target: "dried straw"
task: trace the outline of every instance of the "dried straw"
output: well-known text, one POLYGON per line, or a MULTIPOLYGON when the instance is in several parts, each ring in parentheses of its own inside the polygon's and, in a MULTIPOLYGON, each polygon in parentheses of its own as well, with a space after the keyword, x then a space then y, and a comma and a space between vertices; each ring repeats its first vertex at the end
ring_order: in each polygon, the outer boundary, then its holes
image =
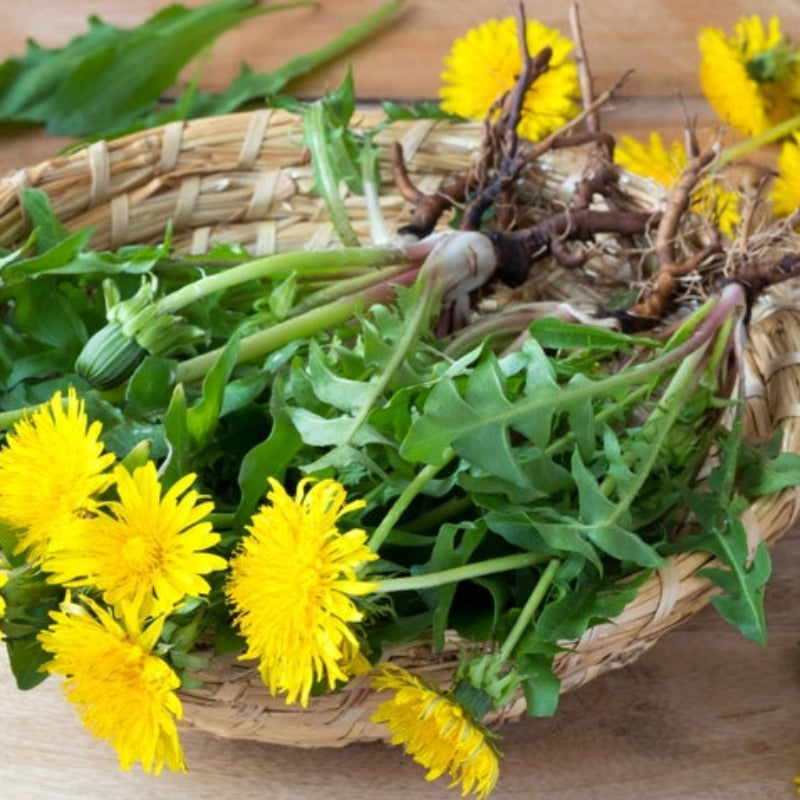
MULTIPOLYGON (((161 240, 167 220, 172 220, 177 250, 203 254, 216 242, 239 242, 255 255, 324 247, 338 243, 321 200, 310 193, 311 170, 301 145, 301 124, 295 116, 280 110, 259 111, 171 124, 113 141, 100 141, 79 152, 11 172, 0 183, 0 245, 11 248, 23 241, 27 228, 20 192, 25 186, 46 190, 56 213, 69 230, 93 226, 92 246, 99 249, 161 240)), ((186 725, 224 736, 306 747, 338 746, 357 741, 386 739, 386 731, 369 720, 379 700, 362 677, 338 692, 313 698, 307 709, 287 705, 268 694, 252 664, 209 655, 208 667, 198 673, 203 688, 182 691, 186 725)), ((575 689, 601 673, 631 663, 666 633, 708 603, 715 588, 697 573, 714 561, 708 554, 694 553, 673 557, 641 586, 636 599, 614 621, 593 627, 577 642, 566 642, 555 664, 564 691, 575 689)), ((743 385, 747 412, 747 436, 760 441, 781 429, 783 450, 800 453, 800 311, 778 293, 762 301, 750 326, 743 385)), ((393 140, 401 143, 412 180, 423 192, 436 192, 443 178, 472 164, 481 135, 480 125, 425 121, 392 122, 379 135, 383 181, 380 203, 390 230, 406 222, 410 209, 391 187, 388 148, 393 140)), ((778 539, 798 517, 798 491, 788 489, 757 501, 745 514, 744 525, 753 544, 778 539)), ((422 640, 384 655, 445 686, 449 683, 463 643, 452 635, 441 653, 422 640)), ((552 199, 568 195, 584 164, 574 150, 549 153, 528 177, 533 193, 552 199)), ((602 301, 596 285, 587 286, 552 263, 537 290, 541 299, 592 305, 602 301)), ((626 174, 624 184, 631 204, 654 210, 663 206, 663 190, 646 180, 626 174)), ((346 203, 357 234, 369 240, 368 212, 361 197, 347 196, 346 203)), ((616 272, 628 264, 614 253, 613 243, 607 242, 595 260, 597 272, 616 272)), ((496 724, 524 713, 521 698, 495 717, 496 724)), ((374 124, 380 115, 365 111, 362 125, 374 124)))

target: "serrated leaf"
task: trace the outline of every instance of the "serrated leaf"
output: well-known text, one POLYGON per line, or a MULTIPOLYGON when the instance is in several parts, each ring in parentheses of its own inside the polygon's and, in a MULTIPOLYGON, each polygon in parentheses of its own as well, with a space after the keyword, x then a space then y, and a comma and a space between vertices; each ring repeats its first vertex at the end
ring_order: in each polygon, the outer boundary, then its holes
POLYGON ((273 97, 292 81, 307 74, 337 58, 377 31, 402 4, 405 0, 388 0, 360 21, 314 51, 296 56, 269 73, 256 73, 244 64, 239 74, 224 92, 217 95, 196 91, 188 103, 187 116, 207 116, 230 113, 250 102, 273 97))
POLYGON ((67 266, 73 264, 86 246, 91 235, 91 230, 82 230, 70 235, 56 243, 48 249, 32 257, 7 264, 0 272, 0 277, 5 284, 11 284, 25 278, 46 274, 58 274, 64 271, 67 266))
POLYGON ((599 549, 624 563, 630 561, 642 567, 658 567, 664 562, 661 556, 639 536, 625 528, 632 522, 629 507, 612 502, 606 495, 595 477, 584 464, 577 449, 573 454, 571 462, 572 475, 578 491, 579 509, 579 520, 586 537, 599 549))
POLYGON ((766 584, 771 572, 771 560, 764 541, 760 543, 751 562, 749 557, 746 531, 738 518, 730 516, 727 531, 717 531, 697 542, 695 546, 707 549, 718 557, 726 568, 708 567, 697 574, 714 582, 724 593, 712 598, 712 603, 726 620, 736 626, 744 636, 762 645, 766 644, 767 637, 766 624, 763 602, 766 584))
POLYGON ((579 512, 579 520, 589 527, 596 524, 604 525, 617 514, 617 505, 606 496, 595 477, 585 465, 577 449, 572 455, 571 464, 571 472, 578 492, 579 512))
POLYGON ((70 235, 54 213, 47 194, 43 190, 33 187, 27 187, 22 190, 21 194, 23 205, 30 219, 31 226, 36 232, 36 252, 41 253, 50 249, 70 235))
POLYGON ((513 416, 514 405, 505 397, 495 360, 486 359, 475 368, 469 379, 465 398, 461 397, 452 379, 440 379, 428 396, 421 416, 415 419, 401 445, 401 455, 410 460, 433 464, 442 463, 448 448, 452 448, 462 458, 494 475, 519 486, 527 486, 527 478, 514 456, 510 442, 510 434, 506 416, 513 416), (491 417, 499 418, 497 422, 486 422, 491 417))
POLYGON ((609 525, 594 525, 586 527, 586 536, 601 550, 621 562, 631 562, 642 567, 659 567, 663 565, 663 559, 654 548, 645 542, 637 535, 616 524, 609 525))
POLYGON ((563 557, 571 553, 577 553, 595 566, 597 570, 601 571, 601 564, 596 550, 581 534, 580 530, 574 525, 547 522, 536 517, 534 513, 521 509, 509 509, 491 511, 484 517, 488 528, 499 535, 506 541, 521 550, 531 552, 541 552, 549 555, 563 557))

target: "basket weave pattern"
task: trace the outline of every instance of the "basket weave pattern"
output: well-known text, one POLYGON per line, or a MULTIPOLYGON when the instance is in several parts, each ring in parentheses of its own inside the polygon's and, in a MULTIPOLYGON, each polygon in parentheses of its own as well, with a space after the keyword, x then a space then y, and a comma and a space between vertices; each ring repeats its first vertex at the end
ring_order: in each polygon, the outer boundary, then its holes
MULTIPOLYGON (((333 246, 338 243, 321 199, 311 194, 311 171, 302 144, 299 118, 280 110, 263 110, 202 120, 175 123, 110 142, 99 141, 80 152, 13 172, 0 181, 0 245, 10 247, 23 241, 27 225, 19 191, 29 186, 46 190, 55 212, 68 229, 94 228, 91 246, 97 249, 162 240, 168 219, 172 221, 176 250, 203 254, 216 242, 237 242, 256 255, 333 246)), ((355 741, 386 739, 386 730, 369 721, 378 701, 363 677, 355 678, 342 691, 313 698, 307 709, 285 705, 282 699, 270 697, 253 664, 215 656, 198 676, 205 683, 201 689, 182 691, 185 724, 224 736, 306 747, 336 746, 355 741)), ((714 560, 703 552, 672 557, 641 586, 637 597, 616 620, 590 628, 578 642, 566 642, 555 664, 564 691, 573 690, 597 675, 632 662, 666 633, 708 603, 715 589, 696 574, 714 560)), ((761 301, 750 325, 743 380, 746 405, 746 436, 762 441, 780 428, 784 451, 800 452, 800 312, 778 296, 761 301)), ((400 141, 412 179, 422 192, 435 192, 444 177, 469 166, 481 137, 480 125, 425 121, 392 122, 379 135, 384 176, 380 205, 390 231, 407 221, 410 209, 390 183, 387 152, 390 142, 400 141)), ((785 533, 798 516, 798 493, 792 488, 753 503, 743 521, 754 548, 761 541, 772 542, 785 533)), ((460 642, 454 636, 440 653, 423 640, 383 655, 440 684, 447 685, 459 657, 460 642)), ((544 300, 594 303, 599 299, 594 288, 577 283, 555 267, 537 288, 544 300)), ((544 158, 538 170, 538 190, 555 198, 578 167, 573 157, 557 152, 544 158)), ((626 175, 626 191, 645 209, 659 203, 659 190, 647 181, 626 175)), ((366 241, 370 225, 363 198, 353 196, 346 199, 353 227, 366 241)), ((525 708, 521 698, 497 715, 496 721, 519 716, 525 708)), ((378 116, 366 111, 362 122, 372 125, 378 116)))

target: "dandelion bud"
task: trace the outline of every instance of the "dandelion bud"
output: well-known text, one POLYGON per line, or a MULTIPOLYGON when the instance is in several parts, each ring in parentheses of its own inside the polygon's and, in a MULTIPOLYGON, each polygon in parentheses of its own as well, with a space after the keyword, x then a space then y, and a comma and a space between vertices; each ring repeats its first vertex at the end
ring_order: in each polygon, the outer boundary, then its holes
POLYGON ((114 286, 104 285, 108 307, 107 314, 108 324, 93 335, 85 345, 76 362, 76 371, 90 382, 93 387, 103 390, 115 387, 127 380, 146 355, 165 355, 177 349, 184 348, 206 335, 202 329, 183 322, 179 316, 161 312, 155 297, 157 285, 156 278, 144 280, 134 296, 120 302, 114 286))
POLYGON ((87 342, 76 360, 75 368, 77 373, 83 377, 94 387, 101 390, 111 389, 125 381, 148 353, 135 339, 129 337, 124 333, 122 325, 113 321, 97 331, 87 342))

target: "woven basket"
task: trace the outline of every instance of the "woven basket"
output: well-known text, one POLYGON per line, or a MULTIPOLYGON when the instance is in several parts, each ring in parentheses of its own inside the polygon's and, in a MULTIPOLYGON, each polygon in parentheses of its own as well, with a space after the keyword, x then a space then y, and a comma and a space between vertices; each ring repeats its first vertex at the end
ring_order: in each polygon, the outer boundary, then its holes
MULTIPOLYGON (((310 193, 311 169, 301 143, 300 119, 284 111, 260 111, 172 124, 109 142, 99 141, 78 153, 12 172, 0 181, 0 246, 19 244, 28 230, 19 192, 26 186, 46 190, 57 215, 69 230, 93 226, 92 246, 99 249, 161 240, 168 220, 173 221, 175 249, 202 254, 215 242, 238 242, 255 255, 332 246, 338 243, 321 200, 310 193)), ((203 688, 182 692, 185 724, 222 736, 307 747, 340 746, 351 742, 387 739, 387 731, 369 720, 378 702, 364 678, 354 678, 342 691, 313 698, 305 710, 268 695, 254 666, 231 658, 210 657, 208 668, 199 673, 203 688)), ((714 560, 706 553, 690 553, 671 558, 642 585, 637 597, 614 621, 590 628, 578 642, 566 642, 554 665, 564 692, 576 688, 596 676, 634 661, 663 635, 707 604, 715 588, 696 574, 714 560)), ((762 441, 780 428, 783 450, 800 452, 800 309, 793 307, 788 293, 775 293, 760 300, 750 324, 744 376, 747 436, 762 441)), ((411 210, 390 183, 388 145, 400 142, 413 181, 424 192, 435 192, 444 178, 471 165, 482 133, 480 124, 404 120, 390 124, 378 135, 384 173, 381 206, 390 230, 406 222, 411 210)), ((791 488, 760 500, 746 511, 744 522, 753 546, 778 539, 794 522, 798 513, 798 492, 791 488)), ((459 658, 459 641, 454 635, 440 653, 423 640, 394 650, 385 656, 446 686, 459 658)), ((538 298, 594 306, 603 299, 596 288, 577 281, 553 265, 537 283, 538 298)), ((534 190, 552 198, 565 190, 582 166, 572 150, 545 155, 536 169, 534 190)), ((661 190, 647 181, 626 174, 626 192, 643 210, 655 208, 663 199, 661 190)), ((368 239, 369 225, 363 198, 352 196, 345 200, 356 232, 368 239)), ((494 717, 497 723, 524 713, 521 698, 494 717)), ((619 265, 606 254, 595 269, 616 269, 619 265)), ((377 114, 364 111, 363 124, 375 124, 377 114)))

